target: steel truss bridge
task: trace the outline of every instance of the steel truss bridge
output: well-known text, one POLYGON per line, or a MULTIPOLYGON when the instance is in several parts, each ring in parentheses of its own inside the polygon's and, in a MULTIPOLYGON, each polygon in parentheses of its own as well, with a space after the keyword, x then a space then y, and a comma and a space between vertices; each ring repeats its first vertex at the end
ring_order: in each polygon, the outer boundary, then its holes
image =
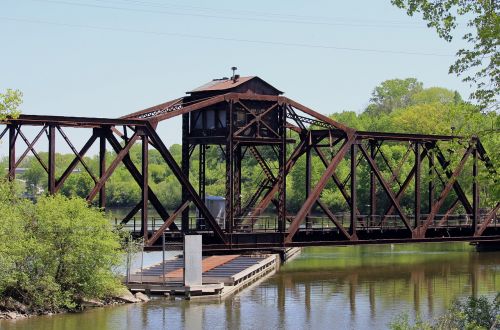
POLYGON ((169 242, 180 241, 184 233, 201 233, 205 250, 248 250, 302 246, 441 241, 499 241, 500 227, 498 223, 499 202, 488 208, 481 207, 478 177, 484 174, 496 177, 495 168, 480 140, 475 137, 468 139, 459 136, 392 133, 357 131, 331 119, 287 97, 258 77, 237 78, 233 77, 193 91, 189 95, 117 119, 80 117, 24 115, 3 121, 0 148, 8 149, 8 179, 14 181, 17 169, 28 154, 32 154, 42 166, 48 177, 47 192, 57 194, 78 166, 87 172, 95 183, 87 195, 87 202, 106 207, 106 185, 119 165, 123 165, 141 189, 141 199, 118 224, 136 227, 135 234, 143 237, 146 247, 155 248, 164 232, 169 242), (206 150, 211 144, 221 148, 225 161, 225 216, 222 221, 213 215, 206 204, 206 150), (148 154, 152 148, 156 150, 182 187, 182 201, 172 213, 164 207, 166 201, 159 198, 150 186, 148 154), (159 123, 178 116, 182 117, 182 161, 178 164, 158 133, 159 123), (287 176, 294 170, 300 158, 306 159, 303 172, 305 195, 299 210, 293 214, 288 211, 286 198, 287 176), (262 171, 262 180, 255 183, 255 190, 243 201, 241 163, 248 157, 253 158, 262 171), (342 213, 330 209, 322 199, 322 193, 327 186, 338 190, 349 211, 342 213), (74 158, 66 169, 56 171, 56 155, 61 143, 56 144, 56 137, 73 151, 74 158), (362 166, 369 181, 369 204, 360 205, 358 183, 362 166), (383 145, 400 145, 405 151, 397 166, 392 165, 383 145), (65 130, 87 131, 88 138, 81 148, 77 148, 65 130), (199 154, 197 188, 190 179, 191 158, 196 147, 199 154), (94 144, 98 147, 99 171, 93 171, 85 159, 94 144), (323 165, 319 179, 312 180, 312 157, 317 157, 323 165), (141 160, 134 163, 129 154, 134 144, 141 144, 141 160), (44 139, 49 143, 42 156, 36 146, 44 139), (339 165, 343 162, 350 165, 348 173, 338 173, 339 165), (274 154, 272 161, 262 153, 265 147, 274 154), (472 183, 465 187, 460 182, 467 176, 472 178, 472 183), (404 194, 410 185, 415 188, 411 198, 404 194), (31 138, 27 138, 26 129, 38 132, 31 138), (155 219, 147 213, 152 207, 158 215, 155 219), (429 178, 422 181, 423 170, 429 178), (446 148, 452 143, 454 147, 452 152, 446 148), (197 220, 190 218, 195 211, 197 220))

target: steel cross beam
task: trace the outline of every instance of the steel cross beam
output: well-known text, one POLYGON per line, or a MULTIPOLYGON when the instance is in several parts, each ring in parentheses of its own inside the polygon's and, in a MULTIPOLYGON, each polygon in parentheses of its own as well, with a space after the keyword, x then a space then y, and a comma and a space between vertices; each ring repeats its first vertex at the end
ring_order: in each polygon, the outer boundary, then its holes
POLYGON ((444 202, 445 199, 454 185, 463 169, 466 162, 473 149, 473 145, 470 144, 463 156, 460 162, 455 170, 452 174, 451 177, 435 203, 432 207, 430 213, 427 217, 424 223, 415 229, 416 237, 424 238, 427 230, 430 225, 433 221, 436 214, 444 202))
MULTIPOLYGON (((17 135, 21 136, 21 137, 26 144, 28 148, 37 159, 46 172, 49 173, 49 169, 48 165, 44 162, 40 156, 35 150, 33 146, 35 144, 30 143, 28 139, 26 137, 22 132, 21 130, 21 126, 18 126, 17 129, 17 135)), ((11 171, 12 170, 9 170, 9 175, 11 171)), ((46 132, 46 129, 42 131, 46 132)), ((15 166, 14 169, 15 171, 15 166)))
POLYGON ((218 224, 195 190, 187 178, 183 174, 182 169, 178 165, 168 149, 149 123, 146 128, 148 134, 157 147, 158 151, 172 171, 180 183, 185 187, 188 194, 190 195, 193 202, 211 226, 217 238, 225 244, 228 243, 227 237, 218 224))
POLYGON ((495 216, 498 211, 499 211, 500 207, 500 202, 498 202, 494 208, 486 215, 483 221, 478 228, 474 228, 474 237, 478 237, 482 235, 495 216))
MULTIPOLYGON (((123 163, 127 169, 139 186, 142 186, 143 180, 142 175, 132 161, 127 152, 124 156, 122 160, 123 163)), ((148 196, 149 200, 160 216, 164 220, 169 219, 169 213, 165 209, 151 188, 148 185, 148 196)), ((106 137, 108 141, 117 154, 123 149, 119 142, 114 135, 109 131, 106 137)), ((177 226, 173 222, 170 228, 172 230, 178 230, 177 226)), ((142 208, 142 202, 141 205, 142 208)))
MULTIPOLYGON (((34 150, 34 146, 43 134, 47 130, 47 126, 43 126, 43 127, 40 131, 36 136, 32 142, 28 144, 27 148, 23 153, 18 159, 15 164, 13 169, 9 170, 8 175, 8 177, 10 177, 18 166, 19 166, 22 161, 26 156, 29 152, 34 150)), ((44 166, 44 163, 40 165, 44 166)))
POLYGON ((345 141, 338 152, 333 158, 329 165, 318 182, 314 188, 310 193, 308 197, 295 217, 289 227, 287 236, 285 238, 285 243, 290 243, 299 228, 300 225, 310 211, 313 205, 318 199, 321 193, 326 186, 327 183, 332 174, 336 169, 338 165, 356 139, 355 134, 351 134, 345 141))
MULTIPOLYGON (((351 205, 351 198, 349 194, 346 190, 345 187, 335 172, 334 172, 331 177, 335 184, 339 189, 345 200, 347 204, 347 205, 351 205)), ((325 155, 324 154, 317 146, 313 146, 313 147, 323 164, 324 164, 325 168, 327 168, 329 163, 328 162, 325 155)), ((360 213, 357 207, 355 207, 355 213, 359 215, 360 213)))
MULTIPOLYGON (((395 196, 395 200, 399 203, 404 193, 408 187, 412 180, 416 172, 416 164, 415 164, 410 171, 395 196)), ((379 224, 380 225, 384 223, 387 219, 388 216, 392 214, 395 208, 394 204, 390 204, 392 205, 388 208, 379 224)), ((422 161, 428 153, 427 149, 424 149, 420 155, 420 161, 422 161)), ((393 183, 391 179, 388 184, 389 185, 393 183)))
POLYGON ((185 202, 175 210, 165 222, 161 225, 159 229, 155 231, 151 237, 145 242, 146 246, 152 246, 167 229, 174 221, 178 216, 181 213, 188 207, 191 201, 189 199, 185 202))
MULTIPOLYGON (((57 128, 61 135, 68 145, 72 151, 79 160, 82 165, 85 169, 94 182, 95 184, 98 180, 97 179, 92 172, 89 166, 88 166, 83 158, 83 156, 79 153, 78 152, 70 140, 64 132, 61 127, 58 126, 57 128)), ((57 186, 57 181, 56 184, 57 186)))
POLYGON ((388 196, 392 205, 396 208, 398 214, 408 230, 412 232, 412 228, 409 223, 408 220, 401 207, 398 200, 397 200, 388 184, 384 179, 382 175, 375 162, 367 151, 364 146, 360 144, 359 147, 363 155, 368 162, 371 168, 375 173, 381 185, 388 196))
MULTIPOLYGON (((279 184, 277 180, 263 198, 257 206, 253 209, 251 216, 256 217, 268 207, 274 196, 278 192, 279 184)), ((300 156, 305 152, 306 146, 306 140, 301 140, 301 141, 294 150, 289 158, 285 167, 285 178, 288 173, 294 165, 300 156)))
MULTIPOLYGON (((453 184, 453 188, 468 214, 472 214, 473 210, 472 206, 468 200, 466 195, 460 185, 456 180, 453 184)), ((441 150, 436 146, 435 147, 435 148, 437 152, 437 159, 449 180, 453 175, 449 168, 448 169, 449 164, 441 150)))

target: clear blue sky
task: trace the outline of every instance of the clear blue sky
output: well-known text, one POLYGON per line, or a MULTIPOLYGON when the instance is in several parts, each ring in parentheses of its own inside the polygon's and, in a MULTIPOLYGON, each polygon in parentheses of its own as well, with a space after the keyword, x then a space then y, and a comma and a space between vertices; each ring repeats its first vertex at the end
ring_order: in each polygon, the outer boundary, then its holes
MULTIPOLYGON (((230 66, 237 66, 240 75, 257 75, 274 85, 288 96, 325 114, 347 110, 362 111, 367 104, 374 87, 385 79, 415 77, 428 86, 441 86, 457 90, 466 98, 470 92, 467 85, 447 72, 461 41, 449 44, 442 40, 418 18, 410 18, 401 10, 391 5, 389 1, 297 1, 228 1, 94 0, 0 0, 0 89, 17 88, 24 92, 23 114, 36 114, 117 117, 181 96, 187 91, 214 78, 231 75, 230 66)), ((180 142, 180 120, 175 120, 160 131, 167 145, 180 142)))

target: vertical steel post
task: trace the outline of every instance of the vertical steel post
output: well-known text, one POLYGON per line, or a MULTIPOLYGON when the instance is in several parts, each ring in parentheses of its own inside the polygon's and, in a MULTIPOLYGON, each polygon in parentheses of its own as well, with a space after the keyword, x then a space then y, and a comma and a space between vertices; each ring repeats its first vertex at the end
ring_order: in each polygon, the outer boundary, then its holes
POLYGON ((55 126, 53 125, 49 125, 48 142, 49 142, 48 159, 48 190, 50 194, 54 194, 55 192, 55 126))
POLYGON ((414 212, 414 226, 415 228, 419 225, 421 213, 421 170, 420 147, 420 143, 415 141, 415 177, 414 212))
MULTIPOLYGON (((375 222, 377 202, 376 197, 376 177, 374 172, 371 168, 370 173, 370 218, 373 225, 375 222)), ((376 143, 374 140, 370 140, 370 155, 375 161, 376 151, 376 143)))
POLYGON ((225 204, 226 212, 225 227, 227 232, 232 233, 233 229, 234 207, 234 179, 233 175, 234 171, 234 163, 233 128, 234 124, 233 111, 233 101, 231 100, 227 109, 226 115, 227 125, 227 132, 225 152, 226 170, 226 196, 225 204))
POLYGON ((472 223, 472 227, 474 233, 476 230, 477 225, 479 222, 479 209, 480 205, 479 194, 478 171, 478 154, 477 147, 474 147, 473 154, 473 188, 472 186, 473 194, 473 202, 472 209, 473 207, 472 223))
POLYGON ((433 178, 434 158, 434 152, 429 147, 428 154, 428 160, 429 160, 428 164, 429 170, 428 175, 429 173, 428 192, 428 212, 426 213, 431 213, 432 206, 434 202, 434 193, 435 187, 433 178))
POLYGON ((8 166, 9 174, 9 181, 13 181, 15 178, 15 174, 16 152, 15 153, 16 146, 16 126, 14 125, 9 125, 9 153, 8 158, 9 156, 8 162, 9 162, 8 166))
MULTIPOLYGON (((305 163, 306 161, 305 168, 306 173, 305 178, 305 199, 306 201, 309 196, 311 188, 311 146, 309 141, 308 144, 305 156, 305 163)), ((309 216, 309 212, 306 216, 306 228, 308 229, 312 228, 311 218, 309 216)))
POLYGON ((234 167, 234 196, 235 200, 234 205, 234 212, 237 216, 241 214, 241 172, 242 154, 241 145, 238 143, 235 148, 234 167))
MULTIPOLYGON (((283 233, 286 229, 286 175, 285 171, 286 163, 286 105, 280 105, 278 114, 279 120, 279 133, 281 140, 279 148, 279 157, 278 192, 278 232, 283 233)), ((283 240, 286 238, 283 236, 283 240)))
POLYGON ((145 133, 142 136, 142 197, 141 224, 141 230, 144 238, 144 242, 147 242, 149 237, 148 226, 148 198, 149 200, 148 193, 149 189, 148 188, 148 137, 145 133))
MULTIPOLYGON (((182 114, 182 152, 181 169, 184 176, 189 179, 189 166, 190 161, 188 136, 189 134, 189 118, 190 114, 182 114)), ((181 221, 181 228, 182 232, 187 233, 189 230, 189 208, 185 208, 187 209, 182 212, 181 221)), ((182 201, 183 205, 187 200, 189 194, 186 186, 182 185, 182 201)))
POLYGON ((162 235, 162 273, 163 285, 165 285, 166 270, 165 259, 165 232, 163 232, 162 235))
MULTIPOLYGON (((206 145, 202 144, 199 144, 199 188, 198 186, 200 199, 204 202, 205 202, 205 188, 206 182, 205 178, 206 178, 205 172, 206 168, 206 145)), ((198 210, 198 213, 196 221, 196 227, 197 229, 201 229, 203 228, 205 224, 204 220, 201 219, 201 214, 198 210)))
MULTIPOLYGON (((101 128, 99 133, 100 135, 99 159, 99 175, 100 179, 102 178, 106 170, 106 133, 105 128, 101 128)), ((105 184, 104 183, 101 189, 100 188, 99 197, 99 207, 101 208, 105 208, 106 200, 105 188, 105 184)))
POLYGON ((357 215, 356 216, 357 198, 356 188, 357 184, 356 169, 357 162, 356 158, 357 144, 353 143, 350 149, 350 162, 351 160, 350 169, 351 173, 350 182, 351 194, 350 217, 350 228, 349 233, 352 237, 356 235, 357 215))
POLYGON ((200 143, 199 148, 199 195, 200 197, 204 202, 205 198, 205 180, 206 160, 206 145, 200 143))

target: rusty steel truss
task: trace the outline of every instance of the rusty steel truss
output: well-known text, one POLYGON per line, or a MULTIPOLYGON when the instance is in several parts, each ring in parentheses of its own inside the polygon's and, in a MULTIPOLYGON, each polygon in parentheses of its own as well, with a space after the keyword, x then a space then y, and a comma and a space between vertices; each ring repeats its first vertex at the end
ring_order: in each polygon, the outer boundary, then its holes
POLYGON ((123 165, 141 188, 141 199, 120 222, 125 226, 140 211, 140 232, 146 246, 154 247, 165 232, 170 242, 180 240, 183 233, 200 232, 203 236, 204 248, 215 250, 242 249, 262 249, 293 246, 463 240, 472 241, 497 241, 500 237, 500 227, 496 224, 500 203, 488 210, 480 209, 479 162, 486 164, 480 168, 493 172, 494 168, 480 140, 474 137, 468 140, 456 136, 390 133, 356 131, 278 93, 272 95, 249 91, 244 93, 223 90, 196 98, 196 93, 116 119, 75 117, 22 115, 16 119, 4 120, 0 139, 5 136, 8 141, 1 144, 0 148, 8 148, 8 179, 14 181, 17 168, 30 152, 47 172, 49 194, 57 194, 76 167, 82 166, 95 183, 86 200, 101 207, 106 207, 106 183, 119 165, 123 165), (225 158, 225 223, 218 221, 206 206, 206 150, 211 144, 220 148, 225 158), (169 212, 148 183, 148 154, 151 149, 157 150, 182 187, 182 200, 176 209, 169 212), (182 115, 182 160, 179 165, 157 133, 158 123, 182 115), (301 158, 305 159, 304 183, 305 187, 304 201, 295 215, 287 207, 287 177, 301 158), (255 189, 242 201, 242 179, 241 165, 246 156, 254 159, 262 171, 262 180, 255 183, 255 189), (56 136, 61 137, 74 153, 74 158, 60 176, 56 178, 56 136), (328 186, 339 191, 350 212, 339 214, 322 201, 322 193, 328 186), (359 205, 357 188, 361 163, 369 172, 369 205, 359 205), (382 148, 386 145, 403 145, 406 150, 398 165, 393 166, 382 148), (68 128, 77 128, 91 134, 79 151, 65 132, 68 128), (98 144, 99 168, 95 174, 84 160, 93 144, 98 144), (190 182, 190 157, 198 147, 198 188, 190 182), (42 158, 34 147, 45 134, 48 140, 48 159, 42 158), (317 157, 324 167, 318 180, 312 180, 312 157, 317 157), (129 151, 136 142, 142 145, 140 166, 133 162, 129 151), (410 184, 414 186, 413 203, 409 206, 401 203, 410 184), (473 176, 472 191, 467 192, 460 182, 461 175, 473 176), (159 225, 151 227, 148 210, 151 206, 161 218, 159 225), (453 142, 463 148, 453 154, 442 150, 442 145, 453 142), (29 140, 24 132, 25 127, 39 127, 34 139, 29 140), (259 222, 263 214, 272 214, 272 225, 263 227, 259 222), (342 177, 337 170, 342 162, 349 165, 350 172, 342 177), (454 222, 450 220, 458 207, 464 210, 462 217, 454 222), (271 160, 262 154, 263 148, 268 148, 276 156, 271 160), (314 219, 313 212, 323 213, 320 227, 314 219), (463 174, 467 161, 472 162, 472 173, 463 174), (114 153, 114 160, 105 155, 108 144, 114 153), (444 211, 445 200, 453 196, 454 202, 444 211), (423 182, 421 174, 428 170, 430 180, 423 182), (461 158, 453 163, 449 158, 459 153, 461 158), (190 219, 194 211, 198 220, 194 225, 190 219), (427 198, 425 211, 421 208, 423 196, 427 198), (383 169, 391 173, 390 177, 384 176, 383 169), (22 141, 26 147, 17 152, 22 141), (213 118, 206 114, 214 110, 213 118))

